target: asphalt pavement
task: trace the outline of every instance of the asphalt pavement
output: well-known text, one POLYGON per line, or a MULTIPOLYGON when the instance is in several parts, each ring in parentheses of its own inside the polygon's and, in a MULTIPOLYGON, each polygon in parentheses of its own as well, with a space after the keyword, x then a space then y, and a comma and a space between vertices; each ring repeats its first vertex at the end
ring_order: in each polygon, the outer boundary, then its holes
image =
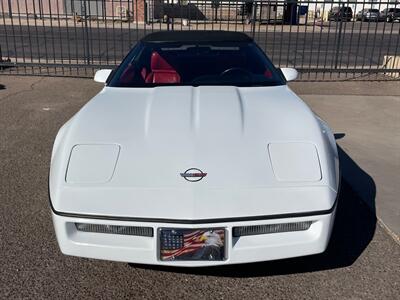
MULTIPOLYGON (((365 100, 358 99, 367 88, 361 84, 368 85, 372 95, 379 94, 373 83, 356 82, 335 84, 298 83, 292 87, 302 93, 314 109, 332 122, 341 148, 340 155, 344 170, 344 178, 332 240, 327 251, 321 255, 278 261, 225 267, 194 269, 164 268, 62 256, 58 248, 53 230, 47 193, 47 180, 52 143, 60 126, 101 89, 101 85, 85 79, 0 76, 0 265, 0 299, 35 298, 39 299, 104 298, 139 298, 172 299, 180 298, 205 299, 398 299, 400 290, 400 246, 376 218, 373 206, 380 201, 380 190, 385 188, 376 177, 384 175, 371 172, 375 164, 364 166, 369 154, 354 145, 363 141, 352 138, 359 133, 353 128, 362 125, 362 114, 347 123, 339 122, 347 114, 368 107, 368 113, 374 113, 375 106, 371 106, 372 97, 365 100), (332 95, 341 100, 336 104, 332 95), (362 191, 356 182, 362 182, 362 191), (356 93, 356 102, 352 97, 356 93)), ((392 83, 379 83, 379 88, 384 92, 393 91, 390 99, 385 102, 384 111, 390 116, 394 115, 398 98, 398 88, 392 83)), ((384 131, 396 129, 384 123, 384 117, 378 116, 381 123, 375 122, 376 118, 369 118, 371 128, 383 126, 384 131)), ((381 144, 390 135, 382 135, 381 144)), ((399 148, 396 140, 390 145, 399 148)), ((362 137, 365 132, 359 131, 362 137)))
POLYGON ((373 180, 374 186, 369 185, 365 178, 347 167, 347 164, 341 164, 344 169, 343 174, 352 187, 382 222, 387 229, 400 241, 400 203, 399 199, 400 189, 400 131, 400 82, 366 82, 362 83, 336 82, 324 82, 304 84, 296 81, 292 86, 312 108, 320 116, 329 123, 331 127, 336 133, 340 133, 337 142, 342 148, 373 180))

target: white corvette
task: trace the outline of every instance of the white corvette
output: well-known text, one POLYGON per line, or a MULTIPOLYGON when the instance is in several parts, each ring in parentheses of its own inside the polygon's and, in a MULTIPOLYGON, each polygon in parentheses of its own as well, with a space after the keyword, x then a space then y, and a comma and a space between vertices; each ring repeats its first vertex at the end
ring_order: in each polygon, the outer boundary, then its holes
POLYGON ((293 69, 276 69, 255 43, 245 34, 229 32, 184 31, 152 33, 143 38, 131 51, 115 71, 99 70, 94 80, 105 83, 105 87, 59 130, 53 148, 49 181, 49 193, 55 231, 61 251, 68 255, 137 263, 182 266, 205 266, 265 261, 321 253, 327 248, 333 226, 339 185, 339 164, 335 139, 327 124, 312 112, 302 100, 291 91, 285 82, 296 78, 297 72, 293 69))

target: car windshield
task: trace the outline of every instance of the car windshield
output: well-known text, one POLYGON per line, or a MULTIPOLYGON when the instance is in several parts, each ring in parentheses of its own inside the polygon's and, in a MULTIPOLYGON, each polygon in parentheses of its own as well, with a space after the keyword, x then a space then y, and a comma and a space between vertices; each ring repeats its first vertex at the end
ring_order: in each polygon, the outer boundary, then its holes
POLYGON ((369 9, 368 11, 370 12, 379 13, 379 10, 377 9, 369 9))
POLYGON ((205 85, 257 86, 268 86, 285 85, 285 80, 281 72, 277 70, 266 56, 255 43, 249 42, 140 42, 127 56, 111 77, 107 86, 116 87, 149 87, 171 85, 179 86, 184 85, 196 86, 205 85))

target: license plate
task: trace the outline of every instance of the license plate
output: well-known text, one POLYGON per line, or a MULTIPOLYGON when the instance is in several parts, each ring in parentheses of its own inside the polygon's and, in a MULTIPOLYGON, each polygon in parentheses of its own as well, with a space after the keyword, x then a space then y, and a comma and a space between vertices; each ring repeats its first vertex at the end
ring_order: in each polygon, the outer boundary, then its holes
POLYGON ((225 229, 221 228, 195 229, 180 229, 164 228, 159 231, 159 242, 160 260, 165 261, 185 260, 214 261, 221 261, 225 259, 225 229))

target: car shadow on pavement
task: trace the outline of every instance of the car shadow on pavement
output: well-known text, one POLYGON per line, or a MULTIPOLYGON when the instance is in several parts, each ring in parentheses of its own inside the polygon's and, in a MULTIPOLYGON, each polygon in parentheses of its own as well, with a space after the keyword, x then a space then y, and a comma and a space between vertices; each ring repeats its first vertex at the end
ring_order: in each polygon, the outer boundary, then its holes
POLYGON ((335 222, 330 243, 327 250, 322 254, 303 257, 257 263, 201 268, 184 268, 140 265, 132 264, 130 266, 141 268, 171 272, 213 276, 234 277, 247 277, 268 276, 309 272, 340 268, 346 267, 352 265, 363 252, 373 238, 376 226, 375 203, 376 188, 373 179, 365 172, 339 147, 339 154, 342 173, 341 192, 340 192, 335 222))

